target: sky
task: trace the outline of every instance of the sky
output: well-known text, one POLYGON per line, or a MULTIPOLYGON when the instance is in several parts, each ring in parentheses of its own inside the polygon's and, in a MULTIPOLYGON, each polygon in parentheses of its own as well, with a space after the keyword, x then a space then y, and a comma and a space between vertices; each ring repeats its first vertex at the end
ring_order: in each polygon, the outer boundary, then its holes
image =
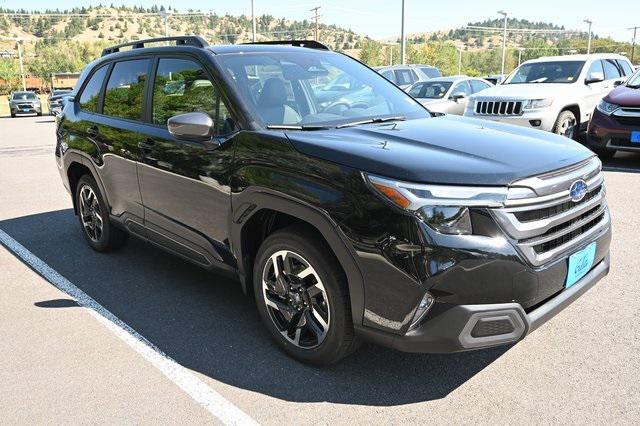
MULTIPOLYGON (((454 0, 449 1, 417 0, 406 0, 406 33, 425 32, 461 27, 468 23, 498 17, 497 10, 504 10, 514 17, 563 25, 567 28, 587 30, 587 25, 583 21, 587 19, 593 20, 593 32, 601 36, 610 36, 619 41, 630 41, 632 37, 629 27, 640 26, 640 11, 637 0, 615 0, 609 3, 598 0, 454 0)), ((334 24, 377 39, 400 35, 401 0, 254 0, 256 15, 269 14, 274 16, 300 20, 312 18, 311 7, 320 6, 321 23, 334 24)), ((147 7, 155 4, 176 7, 183 13, 190 9, 215 12, 220 15, 229 14, 238 15, 251 13, 251 0, 182 0, 175 2, 140 0, 102 0, 103 4, 141 5, 147 7)), ((101 1, 57 0, 0 0, 0 6, 13 9, 42 10, 49 8, 67 9, 77 6, 98 5, 101 1)), ((640 43, 640 30, 638 37, 640 43)))

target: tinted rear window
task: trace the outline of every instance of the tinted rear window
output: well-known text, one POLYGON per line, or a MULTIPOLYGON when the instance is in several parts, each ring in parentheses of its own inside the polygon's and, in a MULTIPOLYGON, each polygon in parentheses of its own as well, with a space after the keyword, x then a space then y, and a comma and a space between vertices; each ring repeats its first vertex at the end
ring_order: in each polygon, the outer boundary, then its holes
POLYGON ((103 111, 104 114, 127 119, 136 120, 141 120, 142 116, 142 103, 150 60, 148 59, 139 59, 120 62, 115 64, 107 85, 105 95, 103 111))

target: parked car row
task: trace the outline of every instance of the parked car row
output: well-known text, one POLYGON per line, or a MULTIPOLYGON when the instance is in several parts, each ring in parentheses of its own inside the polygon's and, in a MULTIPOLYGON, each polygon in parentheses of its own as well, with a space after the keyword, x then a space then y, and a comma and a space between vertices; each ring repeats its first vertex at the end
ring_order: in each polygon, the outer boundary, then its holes
MULTIPOLYGON (((17 115, 30 114, 35 114, 39 116, 43 113, 42 103, 36 92, 32 91, 19 91, 11 93, 8 98, 11 117, 16 117, 17 115)), ((48 106, 49 115, 58 115, 63 109, 66 98, 72 95, 72 90, 53 90, 50 95, 47 102, 48 106)))

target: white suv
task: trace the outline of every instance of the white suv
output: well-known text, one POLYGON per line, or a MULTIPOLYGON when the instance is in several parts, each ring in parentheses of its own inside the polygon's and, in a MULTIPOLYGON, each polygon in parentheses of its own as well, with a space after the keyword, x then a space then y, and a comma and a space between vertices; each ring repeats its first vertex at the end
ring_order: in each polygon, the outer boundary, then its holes
POLYGON ((595 106, 617 83, 625 80, 627 76, 632 74, 632 66, 628 59, 623 56, 614 54, 590 54, 539 58, 525 62, 513 71, 500 85, 487 89, 476 95, 471 96, 464 115, 471 117, 481 118, 535 128, 556 133, 572 138, 576 137, 581 130, 585 130, 595 106))

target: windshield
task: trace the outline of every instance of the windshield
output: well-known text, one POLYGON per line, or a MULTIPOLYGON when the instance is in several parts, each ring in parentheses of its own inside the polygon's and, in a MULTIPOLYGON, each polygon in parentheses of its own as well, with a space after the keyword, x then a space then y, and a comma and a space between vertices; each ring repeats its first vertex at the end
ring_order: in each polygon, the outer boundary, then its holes
POLYGON ((631 77, 630 78, 626 85, 629 87, 634 88, 640 88, 640 70, 639 70, 631 77))
POLYGON ((539 62, 524 64, 515 70, 504 84, 544 83, 573 83, 577 80, 584 65, 585 61, 555 61, 551 62, 539 62))
POLYGON ((36 97, 35 93, 29 92, 17 92, 19 93, 14 93, 12 97, 13 100, 34 100, 37 98, 36 97))
POLYGON ((298 52, 269 52, 219 56, 235 84, 238 93, 267 126, 335 126, 350 122, 398 117, 409 119, 428 117, 429 113, 414 100, 374 71, 347 57, 339 54, 305 50, 298 52))
POLYGON ((443 99, 453 82, 426 82, 424 83, 416 84, 410 89, 409 94, 416 98, 443 99))

